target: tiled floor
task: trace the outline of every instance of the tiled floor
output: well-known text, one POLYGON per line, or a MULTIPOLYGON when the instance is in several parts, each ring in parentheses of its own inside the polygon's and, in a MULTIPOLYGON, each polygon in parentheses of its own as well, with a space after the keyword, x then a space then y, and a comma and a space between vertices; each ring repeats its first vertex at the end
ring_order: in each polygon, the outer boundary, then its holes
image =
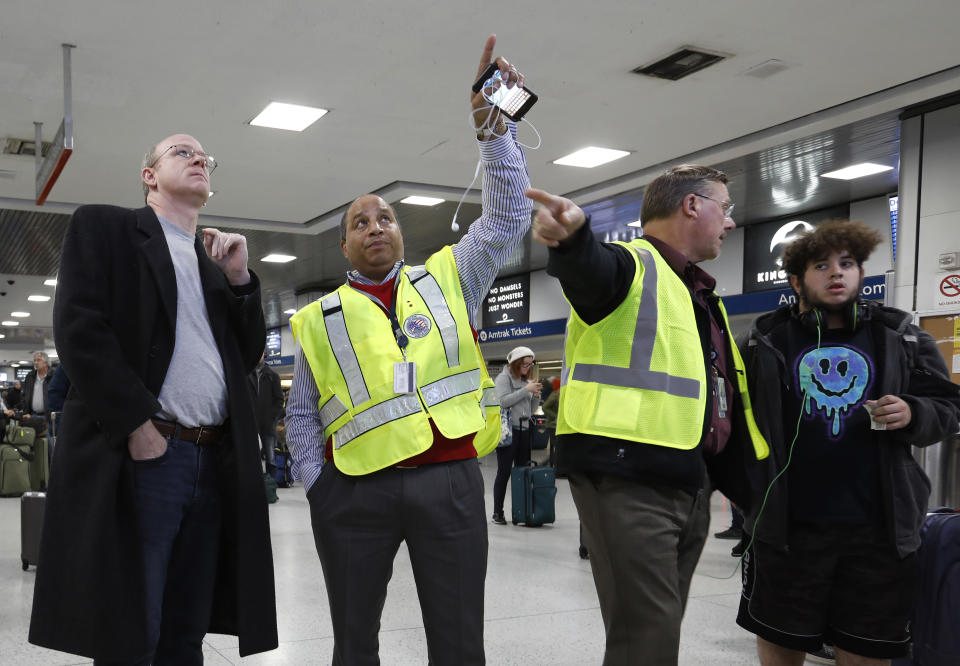
MULTIPOLYGON (((571 665, 600 664, 603 651, 603 629, 589 564, 578 557, 578 520, 566 481, 558 480, 556 524, 539 528, 490 525, 489 565, 486 586, 486 616, 485 637, 487 660, 492 665, 571 665)), ((270 507, 277 587, 278 622, 280 645, 278 650, 240 660, 235 637, 210 634, 206 640, 206 664, 329 664, 332 646, 331 628, 320 567, 313 544, 307 505, 302 488, 280 489, 280 501, 270 507)), ((739 593, 739 571, 734 572, 737 561, 728 554, 734 542, 718 540, 710 536, 693 581, 681 639, 680 664, 709 665, 757 664, 753 637, 734 623, 739 593)), ((22 571, 20 562, 19 499, 0 499, 0 632, 0 666, 87 664, 90 660, 34 647, 26 642, 35 570, 22 571)), ((384 665, 426 664, 426 647, 409 560, 404 549, 400 550, 382 619, 381 658, 384 665)), ((720 495, 714 494, 711 533, 728 527, 729 519, 720 495)), ((491 506, 495 457, 481 461, 487 489, 487 507, 491 506)))

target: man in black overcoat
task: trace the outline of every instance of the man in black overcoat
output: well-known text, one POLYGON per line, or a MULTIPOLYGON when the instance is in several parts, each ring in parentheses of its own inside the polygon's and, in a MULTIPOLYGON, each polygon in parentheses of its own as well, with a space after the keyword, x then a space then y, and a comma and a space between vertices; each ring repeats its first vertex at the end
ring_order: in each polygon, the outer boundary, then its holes
POLYGON ((146 154, 141 173, 147 206, 136 211, 109 206, 81 206, 73 215, 64 241, 54 312, 55 338, 60 359, 72 382, 63 412, 49 487, 29 637, 37 645, 94 658, 97 664, 201 664, 201 641, 207 631, 238 635, 241 657, 277 647, 276 615, 268 518, 250 392, 245 382, 264 348, 265 334, 258 277, 247 269, 247 243, 241 235, 203 228, 202 239, 195 235, 199 209, 206 203, 215 162, 192 136, 180 134, 165 138, 146 154))

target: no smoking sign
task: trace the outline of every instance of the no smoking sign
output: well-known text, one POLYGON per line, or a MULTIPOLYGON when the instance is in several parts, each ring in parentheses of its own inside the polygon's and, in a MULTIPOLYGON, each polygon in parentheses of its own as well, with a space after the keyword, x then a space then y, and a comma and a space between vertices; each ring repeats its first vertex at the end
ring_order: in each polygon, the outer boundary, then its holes
POLYGON ((936 296, 937 300, 937 305, 941 307, 960 306, 960 275, 954 274, 950 274, 943 277, 937 276, 938 288, 936 296))

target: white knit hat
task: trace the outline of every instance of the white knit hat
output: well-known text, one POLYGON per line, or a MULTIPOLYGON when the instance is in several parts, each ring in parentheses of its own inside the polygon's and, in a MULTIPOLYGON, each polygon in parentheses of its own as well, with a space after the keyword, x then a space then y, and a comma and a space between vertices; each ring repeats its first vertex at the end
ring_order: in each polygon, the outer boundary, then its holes
POLYGON ((530 348, 523 346, 519 346, 510 351, 507 356, 507 363, 511 363, 516 360, 529 356, 535 359, 535 354, 530 348))

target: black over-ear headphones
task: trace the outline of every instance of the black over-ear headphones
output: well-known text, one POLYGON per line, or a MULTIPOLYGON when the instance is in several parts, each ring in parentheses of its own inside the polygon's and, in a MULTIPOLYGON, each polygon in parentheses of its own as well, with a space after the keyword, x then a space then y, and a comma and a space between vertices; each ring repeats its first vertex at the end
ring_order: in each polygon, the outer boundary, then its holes
MULTIPOLYGON (((870 313, 867 305, 859 300, 855 300, 843 308, 841 312, 843 319, 843 329, 852 332, 858 331, 865 321, 870 320, 870 313)), ((802 312, 795 306, 793 310, 793 316, 804 328, 813 333, 817 333, 826 326, 826 313, 819 308, 814 307, 802 312)))

